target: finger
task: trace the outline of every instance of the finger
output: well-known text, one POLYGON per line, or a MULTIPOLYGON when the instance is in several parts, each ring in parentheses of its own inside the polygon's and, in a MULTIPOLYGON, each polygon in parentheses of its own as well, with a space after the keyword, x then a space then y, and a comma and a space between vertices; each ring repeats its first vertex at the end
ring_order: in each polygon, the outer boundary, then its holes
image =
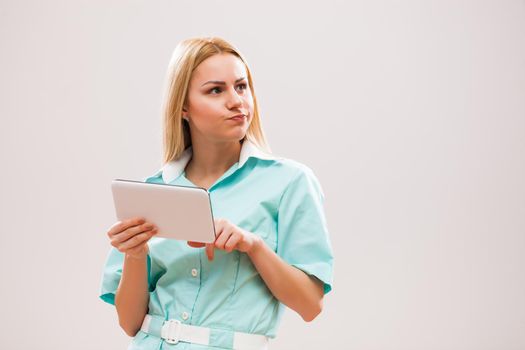
POLYGON ((140 233, 150 231, 156 228, 153 224, 147 222, 141 225, 133 226, 120 233, 114 235, 111 239, 113 245, 117 244, 117 245, 129 239, 135 235, 140 234, 140 233))
POLYGON ((119 245, 118 245, 117 249, 122 252, 126 251, 128 249, 135 247, 140 244, 144 242, 149 240, 153 235, 154 230, 151 231, 143 232, 132 237, 119 245))
POLYGON ((110 237, 123 231, 132 226, 143 224, 145 221, 145 219, 141 217, 135 217, 129 219, 116 222, 108 231, 107 233, 110 237))
POLYGON ((210 244, 206 244, 206 253, 209 261, 212 261, 214 257, 214 247, 213 243, 208 243, 210 244))
POLYGON ((236 247, 238 243, 242 240, 243 236, 239 233, 239 234, 236 233, 230 236, 230 237, 224 246, 224 250, 225 250, 229 253, 233 251, 236 247))
POLYGON ((218 237, 220 237, 219 236, 226 225, 226 220, 222 219, 214 219, 215 232, 215 236, 218 237))
POLYGON ((233 233, 233 227, 226 227, 228 228, 224 228, 219 237, 218 236, 215 242, 215 247, 217 247, 219 249, 224 249, 224 246, 227 241, 233 233))
POLYGON ((196 248, 200 248, 205 246, 205 243, 189 241, 188 240, 187 244, 192 247, 196 248))
POLYGON ((148 242, 149 240, 153 235, 153 234, 149 232, 145 232, 140 234, 133 237, 127 241, 122 243, 116 247, 119 251, 125 253, 129 251, 130 249, 134 249, 148 242))
POLYGON ((110 237, 123 231, 130 227, 138 225, 145 223, 145 219, 141 217, 137 217, 126 220, 116 222, 108 231, 107 234, 110 237))

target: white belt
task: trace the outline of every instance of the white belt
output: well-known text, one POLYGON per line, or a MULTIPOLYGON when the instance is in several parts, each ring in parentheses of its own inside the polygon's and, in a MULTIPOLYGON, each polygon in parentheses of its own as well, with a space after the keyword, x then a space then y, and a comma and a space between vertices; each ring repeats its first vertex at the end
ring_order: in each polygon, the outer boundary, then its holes
MULTIPOLYGON (((210 345, 210 335, 213 329, 209 328, 184 324, 178 320, 172 319, 164 321, 160 330, 160 338, 171 344, 177 344, 179 341, 204 345, 210 345)), ((238 350, 268 350, 268 337, 263 335, 238 332, 233 332, 233 349, 238 350)), ((142 324, 141 329, 143 332, 151 334, 150 324, 154 318, 150 315, 146 315, 142 324)))

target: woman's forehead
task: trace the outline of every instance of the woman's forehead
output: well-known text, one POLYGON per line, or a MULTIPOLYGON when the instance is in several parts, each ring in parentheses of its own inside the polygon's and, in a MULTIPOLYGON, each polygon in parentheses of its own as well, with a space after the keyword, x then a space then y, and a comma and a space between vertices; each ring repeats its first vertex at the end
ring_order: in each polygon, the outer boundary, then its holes
POLYGON ((246 69, 244 63, 237 57, 231 54, 218 54, 210 57, 203 61, 193 72, 192 81, 200 86, 208 81, 223 81, 227 83, 233 83, 238 79, 246 76, 246 69))

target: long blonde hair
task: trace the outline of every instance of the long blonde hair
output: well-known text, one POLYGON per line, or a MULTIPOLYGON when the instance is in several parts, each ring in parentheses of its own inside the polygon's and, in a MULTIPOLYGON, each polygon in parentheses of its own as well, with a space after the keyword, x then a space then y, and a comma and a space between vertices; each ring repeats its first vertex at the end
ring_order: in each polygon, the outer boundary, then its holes
POLYGON ((163 106, 163 138, 164 150, 163 163, 178 159, 186 148, 191 145, 191 139, 187 122, 183 120, 182 115, 183 107, 188 97, 188 88, 192 74, 198 65, 206 59, 216 54, 227 53, 233 54, 243 62, 246 69, 248 82, 253 98, 254 111, 252 120, 245 137, 267 153, 271 152, 264 135, 262 128, 257 101, 253 85, 252 76, 246 61, 241 53, 232 45, 223 39, 215 37, 185 39, 178 44, 174 50, 169 64, 163 106))

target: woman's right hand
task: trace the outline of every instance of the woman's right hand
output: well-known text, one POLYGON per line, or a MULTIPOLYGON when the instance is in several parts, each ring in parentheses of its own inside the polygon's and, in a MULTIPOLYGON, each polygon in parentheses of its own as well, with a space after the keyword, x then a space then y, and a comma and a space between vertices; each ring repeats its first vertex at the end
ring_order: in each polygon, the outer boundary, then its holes
POLYGON ((117 222, 108 230, 107 234, 111 241, 111 245, 116 248, 127 256, 135 258, 145 258, 149 251, 148 242, 150 238, 154 236, 158 232, 158 228, 151 223, 145 221, 145 219, 141 217, 136 217, 126 220, 117 222))

